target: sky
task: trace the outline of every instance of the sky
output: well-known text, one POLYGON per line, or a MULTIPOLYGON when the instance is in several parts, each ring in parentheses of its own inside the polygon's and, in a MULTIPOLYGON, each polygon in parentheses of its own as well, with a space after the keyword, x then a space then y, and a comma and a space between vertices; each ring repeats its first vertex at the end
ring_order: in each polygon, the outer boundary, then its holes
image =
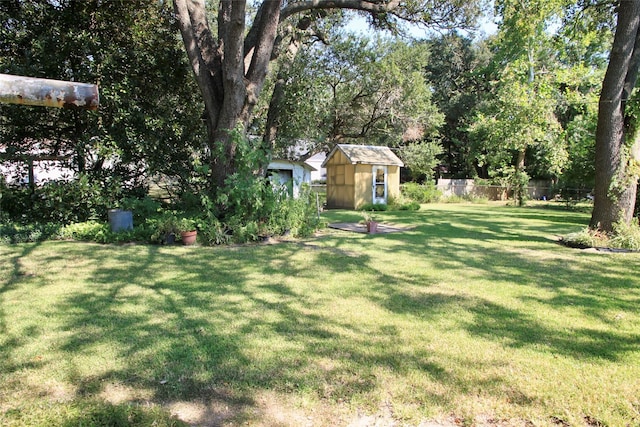
MULTIPOLYGON (((494 18, 491 16, 485 16, 480 20, 478 33, 476 34, 476 38, 481 39, 497 33, 498 28, 494 18)), ((365 18, 359 15, 354 15, 351 22, 348 27, 353 32, 363 35, 370 34, 371 30, 365 18)), ((408 27, 410 36, 417 38, 428 38, 433 36, 433 32, 417 25, 409 25, 408 27)))

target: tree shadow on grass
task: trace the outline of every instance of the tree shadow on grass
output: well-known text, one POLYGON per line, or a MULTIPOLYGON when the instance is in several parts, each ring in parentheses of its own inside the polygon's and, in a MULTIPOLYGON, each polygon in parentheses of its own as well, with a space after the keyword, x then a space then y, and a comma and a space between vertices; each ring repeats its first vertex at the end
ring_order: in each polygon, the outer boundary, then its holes
MULTIPOLYGON (((298 244, 230 249, 196 249, 189 251, 153 248, 136 249, 115 247, 92 256, 94 268, 86 288, 52 305, 50 316, 62 316, 65 336, 59 344, 59 352, 70 359, 67 380, 74 384, 78 397, 83 399, 101 396, 107 383, 119 383, 132 388, 150 390, 152 401, 159 402, 214 400, 235 408, 234 422, 261 419, 255 395, 261 391, 271 391, 284 395, 309 394, 332 404, 355 401, 364 402, 375 412, 384 373, 395 377, 420 372, 434 383, 449 384, 457 393, 444 393, 435 389, 416 391, 411 399, 446 408, 467 386, 465 380, 443 366, 426 347, 409 349, 399 338, 398 326, 361 324, 344 316, 318 310, 323 298, 362 298, 377 301, 400 313, 408 309, 400 291, 404 278, 386 274, 371 266, 370 256, 336 249, 348 245, 346 241, 329 248, 311 248, 298 244), (345 284, 338 297, 332 295, 337 289, 317 281, 310 266, 321 266, 325 273, 349 279, 355 274, 363 275, 352 285, 345 284), (88 375, 83 361, 104 349, 119 361, 104 372, 88 375), (178 266, 189 266, 189 272, 178 272, 178 266), (317 294, 309 290, 315 285, 317 294)), ((504 389, 504 379, 492 377, 476 381, 476 386, 488 389, 504 389)), ((442 295, 433 305, 459 304, 459 298, 442 295)))
MULTIPOLYGON (((333 235, 314 243, 226 248, 96 247, 63 243, 59 262, 78 260, 89 276, 81 288, 51 303, 48 315, 61 319, 60 338, 52 352, 69 360, 65 379, 74 385, 79 399, 101 396, 109 382, 151 391, 149 399, 160 403, 180 400, 219 401, 237 409, 232 419, 237 422, 257 420, 264 415, 257 411, 259 391, 272 391, 284 395, 307 394, 331 403, 370 400, 370 405, 376 406, 377 389, 385 387, 380 373, 409 378, 418 372, 439 387, 421 389, 406 399, 447 409, 458 396, 482 390, 497 395, 506 392, 517 405, 535 405, 535 399, 498 374, 468 380, 461 372, 473 361, 458 359, 459 369, 453 370, 444 364, 444 354, 434 354, 428 344, 407 348, 396 323, 362 322, 332 310, 345 298, 362 299, 394 315, 393 319, 416 318, 415 327, 427 327, 444 317, 461 313, 468 315, 458 323, 465 331, 506 347, 540 349, 578 359, 603 358, 616 361, 638 346, 637 333, 581 328, 562 330, 540 320, 533 312, 495 301, 472 290, 461 292, 436 286, 443 279, 431 276, 428 265, 449 266, 452 276, 466 268, 498 286, 523 287, 512 299, 560 311, 569 301, 586 316, 595 319, 612 309, 630 310, 637 301, 630 282, 625 282, 617 264, 595 272, 568 271, 562 258, 554 259, 555 252, 539 249, 549 241, 541 237, 535 225, 515 226, 505 219, 488 223, 481 213, 451 215, 442 218, 420 215, 424 223, 409 233, 368 236, 333 235), (393 253, 425 268, 411 273, 390 268, 381 253, 393 253), (104 351, 117 362, 88 374, 84 363, 104 351), (531 246, 519 245, 515 250, 507 245, 530 237, 531 246), (526 250, 542 251, 542 258, 530 258, 526 250), (338 284, 322 283, 323 273, 338 284), (617 297, 631 290, 626 300, 617 297), (528 291, 543 288, 547 294, 528 291), (475 242, 496 241, 489 246, 475 242)), ((492 362, 474 361, 467 370, 479 373, 492 362)), ((578 257, 578 267, 588 266, 594 259, 578 257)), ((14 341, 8 351, 22 347, 27 342, 14 341)), ((420 382, 408 386, 420 388, 420 382)))
MULTIPOLYGON (((609 258, 606 266, 597 264, 597 255, 582 254, 560 247, 543 235, 550 229, 543 212, 516 209, 508 211, 513 223, 500 218, 494 222, 475 213, 470 215, 451 212, 438 218, 428 218, 429 224, 418 226, 413 233, 379 236, 389 241, 387 251, 407 257, 416 257, 420 253, 425 266, 437 265, 439 269, 451 270, 451 283, 462 283, 467 275, 473 280, 480 277, 483 283, 495 283, 496 295, 506 292, 514 297, 501 297, 505 301, 513 300, 509 306, 484 297, 472 287, 462 295, 442 294, 429 290, 429 273, 401 275, 404 286, 381 286, 381 304, 394 312, 415 315, 422 314, 422 310, 437 312, 457 307, 473 315, 473 321, 468 323, 467 329, 474 334, 514 347, 531 346, 578 359, 598 359, 619 360, 637 349, 640 342, 640 333, 618 328, 611 313, 634 313, 640 300, 639 281, 629 274, 628 262, 621 258, 609 258), (556 325, 548 319, 539 319, 535 309, 550 313, 570 310, 580 312, 592 326, 556 325), (530 219, 535 219, 541 222, 530 225, 530 219), (414 291, 425 285, 423 293, 414 291), (527 306, 521 309, 523 301, 527 306)), ((558 224, 572 224, 571 220, 554 217, 558 224)))
POLYGON ((29 337, 35 334, 36 330, 32 327, 24 331, 20 335, 14 334, 10 334, 7 325, 12 320, 8 318, 4 307, 8 304, 4 299, 7 293, 16 289, 25 279, 29 279, 34 273, 25 269, 22 260, 37 250, 41 243, 31 243, 18 246, 10 246, 10 250, 13 254, 3 260, 4 277, 0 282, 0 338, 2 338, 0 348, 0 372, 7 374, 23 369, 38 368, 42 366, 42 361, 38 360, 22 361, 15 360, 13 349, 25 345, 29 337))
POLYGON ((354 327, 313 311, 315 299, 301 294, 294 286, 296 280, 307 281, 314 280, 308 265, 320 265, 347 276, 368 261, 364 256, 341 256, 339 262, 325 263, 335 255, 331 251, 306 249, 307 262, 297 265, 293 260, 301 249, 296 246, 281 246, 276 249, 267 246, 217 249, 201 248, 190 251, 179 249, 114 247, 91 254, 93 270, 85 287, 52 304, 48 315, 61 318, 63 340, 57 344, 57 351, 69 359, 67 381, 73 383, 79 398, 90 398, 100 395, 107 383, 114 382, 138 389, 150 390, 153 401, 166 402, 177 400, 221 399, 239 409, 240 417, 252 416, 256 403, 253 398, 256 389, 288 393, 304 390, 333 399, 368 393, 376 386, 375 376, 353 369, 351 358, 360 359, 357 347, 343 350, 354 327), (120 361, 104 372, 88 375, 82 363, 103 350, 120 361), (342 361, 327 370, 316 365, 318 357, 342 361), (282 349, 265 348, 262 355, 259 343, 263 334, 267 345, 277 345, 282 349))

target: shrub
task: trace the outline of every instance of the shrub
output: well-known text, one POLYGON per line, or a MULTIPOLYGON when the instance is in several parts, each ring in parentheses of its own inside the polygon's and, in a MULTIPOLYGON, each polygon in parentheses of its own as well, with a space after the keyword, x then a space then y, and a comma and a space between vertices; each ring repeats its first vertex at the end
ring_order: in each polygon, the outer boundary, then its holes
POLYGON ((0 242, 6 244, 19 243, 36 242, 59 238, 58 237, 60 232, 61 226, 57 224, 46 224, 36 223, 23 225, 6 221, 0 224, 0 242))
POLYGON ((90 221, 71 224, 63 227, 60 233, 60 237, 63 238, 84 241, 88 241, 105 244, 135 242, 152 242, 151 236, 154 231, 146 224, 135 226, 133 230, 127 230, 116 232, 112 232, 108 224, 92 220, 90 221))
POLYGON ((111 231, 108 224, 96 221, 88 221, 86 222, 76 223, 65 226, 61 231, 61 238, 84 241, 92 241, 100 243, 106 243, 108 239, 107 236, 111 231))
POLYGON ((390 208, 387 204, 381 203, 377 204, 369 203, 364 205, 359 208, 360 211, 386 211, 390 208))
POLYGON ((401 188, 402 195, 419 203, 434 203, 440 200, 442 196, 442 192, 438 190, 433 182, 421 184, 410 182, 402 185, 401 188))
POLYGON ((619 249, 624 249, 636 251, 640 251, 640 226, 634 221, 628 225, 622 221, 614 224, 614 231, 610 236, 598 230, 586 228, 579 232, 570 234, 562 238, 562 242, 571 247, 583 248, 596 247, 605 247, 619 249))
POLYGON ((221 245, 230 243, 232 237, 230 232, 218 219, 213 219, 209 221, 204 221, 200 224, 199 235, 199 241, 205 245, 221 245))
POLYGON ((568 246, 581 249, 595 247, 604 247, 608 246, 608 236, 605 234, 598 231, 586 228, 578 232, 572 233, 562 237, 561 242, 568 246))
POLYGON ((36 189, 6 187, 2 188, 2 197, 0 201, 0 209, 8 214, 11 219, 25 223, 41 222, 67 224, 86 221, 92 219, 104 218, 108 208, 113 207, 114 201, 109 195, 118 190, 107 188, 99 183, 90 181, 88 175, 80 175, 77 179, 70 181, 51 181, 36 189))
POLYGON ((414 210, 420 210, 420 205, 417 201, 409 199, 401 195, 402 196, 396 197, 389 197, 389 206, 391 210, 405 211, 414 210))
POLYGON ((148 196, 141 198, 123 198, 118 205, 121 209, 132 211, 134 224, 141 224, 148 219, 158 215, 162 210, 161 203, 148 196))
POLYGON ((636 251, 640 251, 640 226, 636 220, 632 220, 630 224, 626 224, 625 222, 621 221, 615 224, 614 225, 614 234, 611 240, 611 247, 618 248, 622 248, 636 251))
POLYGON ((164 244, 168 242, 172 233, 175 240, 175 236, 179 231, 179 221, 174 212, 164 212, 160 215, 156 215, 155 217, 148 218, 144 221, 150 232, 149 239, 150 242, 156 244, 164 244))

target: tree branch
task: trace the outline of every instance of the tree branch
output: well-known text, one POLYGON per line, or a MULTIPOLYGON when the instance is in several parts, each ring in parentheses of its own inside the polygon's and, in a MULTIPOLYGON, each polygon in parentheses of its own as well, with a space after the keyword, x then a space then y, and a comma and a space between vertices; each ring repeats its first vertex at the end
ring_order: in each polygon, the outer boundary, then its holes
POLYGON ((282 10, 280 16, 281 21, 294 14, 309 10, 332 9, 349 9, 367 12, 375 14, 382 13, 388 13, 399 7, 401 0, 379 1, 353 0, 309 0, 305 1, 293 2, 287 4, 282 10))
POLYGON ((202 93, 206 108, 217 114, 218 107, 216 103, 222 100, 224 92, 221 79, 221 69, 222 59, 213 38, 206 18, 204 1, 190 0, 174 0, 174 11, 190 63, 200 89, 202 93))
POLYGON ((261 7, 262 15, 259 23, 260 27, 258 33, 260 35, 256 41, 252 60, 246 75, 249 85, 248 89, 250 97, 249 101, 255 104, 265 78, 272 53, 279 23, 280 8, 281 0, 265 0, 261 7))

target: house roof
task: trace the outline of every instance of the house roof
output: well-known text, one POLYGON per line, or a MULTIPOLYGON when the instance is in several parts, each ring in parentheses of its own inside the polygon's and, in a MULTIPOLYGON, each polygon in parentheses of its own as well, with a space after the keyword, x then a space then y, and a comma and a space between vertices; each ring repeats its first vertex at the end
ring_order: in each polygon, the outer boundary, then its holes
POLYGON ((317 169, 312 165, 305 162, 300 161, 296 161, 285 159, 273 159, 269 164, 267 169, 278 169, 284 166, 289 166, 292 168, 295 166, 299 166, 310 171, 317 171, 317 169))
POLYGON ((339 150, 343 153, 351 164, 391 165, 400 166, 400 167, 404 166, 403 162, 393 153, 389 147, 379 146, 353 145, 347 144, 337 144, 335 148, 328 154, 322 165, 323 168, 338 150, 339 150))

